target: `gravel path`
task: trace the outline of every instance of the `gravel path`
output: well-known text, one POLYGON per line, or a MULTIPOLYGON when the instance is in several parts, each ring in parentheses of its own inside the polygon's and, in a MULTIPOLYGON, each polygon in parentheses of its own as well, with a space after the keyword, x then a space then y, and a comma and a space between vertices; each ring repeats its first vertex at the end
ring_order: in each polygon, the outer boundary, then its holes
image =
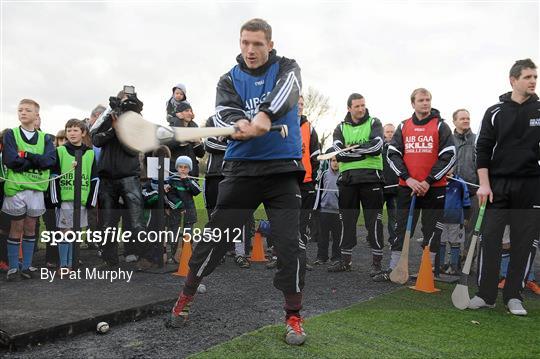
MULTIPOLYGON (((273 270, 266 270, 263 264, 255 264, 249 269, 239 269, 230 258, 204 281, 208 289, 206 294, 198 294, 192 308, 191 320, 188 326, 178 329, 168 329, 163 326, 171 306, 167 305, 156 309, 159 314, 150 318, 113 327, 107 335, 98 335, 89 333, 16 352, 0 351, 0 357, 11 358, 141 358, 153 357, 168 358, 179 358, 198 352, 242 334, 270 324, 282 323, 284 315, 282 308, 282 295, 272 287, 273 270)), ((389 283, 375 283, 370 280, 368 273, 371 260, 370 251, 365 243, 361 242, 356 248, 353 258, 354 271, 345 273, 328 273, 325 266, 317 267, 311 272, 307 272, 303 316, 312 316, 348 306, 394 290, 400 286, 389 283)), ((414 240, 411 244, 411 269, 417 269, 421 253, 418 245, 414 240)), ((316 252, 316 243, 310 243, 308 247, 308 256, 313 260, 316 252)), ((384 264, 388 261, 388 249, 386 248, 384 264)), ((179 279, 179 288, 183 280, 179 279)))

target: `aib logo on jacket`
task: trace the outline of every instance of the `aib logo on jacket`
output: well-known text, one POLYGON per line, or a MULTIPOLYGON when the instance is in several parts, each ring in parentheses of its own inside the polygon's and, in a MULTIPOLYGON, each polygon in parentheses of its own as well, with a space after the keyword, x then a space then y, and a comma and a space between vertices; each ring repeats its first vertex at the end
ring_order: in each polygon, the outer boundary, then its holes
POLYGON ((530 127, 540 127, 540 118, 535 118, 537 119, 530 119, 530 127))
MULTIPOLYGON (((60 179, 60 187, 65 187, 69 189, 67 190, 73 190, 74 183, 75 177, 74 173, 68 173, 67 175, 60 179)), ((83 173, 82 174, 82 183, 81 183, 83 187, 88 187, 89 185, 89 179, 87 175, 83 173)))
POLYGON ((245 101, 246 114, 249 116, 249 119, 252 119, 258 111, 259 106, 270 93, 271 92, 266 92, 268 93, 263 93, 262 96, 258 97, 250 98, 245 101))
POLYGON ((417 136, 414 135, 410 136, 405 136, 405 153, 431 153, 434 147, 434 143, 433 136, 419 135, 417 136))

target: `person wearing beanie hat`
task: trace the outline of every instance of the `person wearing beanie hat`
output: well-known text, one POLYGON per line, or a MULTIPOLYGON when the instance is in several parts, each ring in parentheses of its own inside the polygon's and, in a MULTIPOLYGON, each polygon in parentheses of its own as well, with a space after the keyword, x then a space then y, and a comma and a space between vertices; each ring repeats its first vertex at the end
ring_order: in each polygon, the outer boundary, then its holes
MULTIPOLYGON (((183 227, 181 233, 186 234, 192 234, 191 230, 197 221, 197 216, 195 204, 193 197, 199 194, 202 190, 196 179, 189 177, 189 173, 192 169, 193 164, 191 158, 187 156, 179 156, 175 162, 175 167, 178 172, 167 179, 169 186, 166 190, 167 194, 167 201, 180 204, 179 206, 171 211, 170 218, 171 228, 174 224, 175 229, 180 223, 183 227)), ((172 243, 171 253, 177 252, 178 243, 172 243)))
MULTIPOLYGON (((173 140, 166 144, 169 148, 171 152, 171 167, 175 166, 174 159, 183 156, 188 156, 192 162, 190 173, 190 175, 197 177, 199 176, 199 163, 197 158, 202 158, 205 154, 204 147, 200 141, 184 142, 178 142, 173 140)), ((191 105, 186 101, 182 101, 175 109, 177 117, 172 118, 170 122, 169 122, 172 127, 198 127, 198 125, 193 121, 195 117, 191 105)))
POLYGON ((175 167, 181 175, 181 173, 179 169, 178 170, 179 165, 183 164, 188 166, 189 170, 188 172, 192 170, 193 168, 193 164, 191 158, 190 158, 187 156, 180 156, 176 159, 175 163, 175 167))

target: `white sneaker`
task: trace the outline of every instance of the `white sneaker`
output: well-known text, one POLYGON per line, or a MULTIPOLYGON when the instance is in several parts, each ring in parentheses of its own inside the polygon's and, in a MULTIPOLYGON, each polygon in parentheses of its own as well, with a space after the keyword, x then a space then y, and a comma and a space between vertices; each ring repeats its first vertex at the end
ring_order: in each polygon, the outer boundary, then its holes
POLYGON ((506 305, 511 314, 516 315, 522 316, 526 316, 527 312, 525 308, 523 307, 522 302, 521 300, 514 298, 513 298, 508 301, 507 305, 506 305))
POLYGON ((495 308, 495 304, 491 305, 486 303, 481 297, 475 296, 470 300, 468 307, 466 308, 475 310, 477 309, 484 308, 495 308))
POLYGON ((125 257, 125 261, 126 263, 135 262, 139 259, 138 258, 136 255, 130 254, 132 255, 129 255, 125 257))

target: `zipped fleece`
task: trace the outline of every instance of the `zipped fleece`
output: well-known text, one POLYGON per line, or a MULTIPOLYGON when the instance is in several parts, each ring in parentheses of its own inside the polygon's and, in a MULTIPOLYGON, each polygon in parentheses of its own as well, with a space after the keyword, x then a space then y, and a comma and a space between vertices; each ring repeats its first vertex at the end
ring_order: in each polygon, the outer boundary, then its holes
MULTIPOLYGON (((414 113, 411 119, 415 126, 423 126, 433 119, 437 117, 438 125, 438 159, 433 166, 426 180, 430 185, 442 179, 454 164, 456 159, 454 142, 452 133, 449 127, 441 117, 438 110, 432 108, 430 116, 420 121, 414 113)), ((403 160, 404 147, 402 129, 404 123, 410 119, 400 123, 388 147, 387 160, 390 166, 401 179, 405 181, 410 177, 409 172, 403 160)))
POLYGON ((511 100, 511 91, 500 96, 500 102, 488 108, 484 116, 476 145, 477 163, 477 168, 488 168, 490 176, 500 176, 523 177, 540 176, 540 102, 536 93, 521 105, 511 100))

